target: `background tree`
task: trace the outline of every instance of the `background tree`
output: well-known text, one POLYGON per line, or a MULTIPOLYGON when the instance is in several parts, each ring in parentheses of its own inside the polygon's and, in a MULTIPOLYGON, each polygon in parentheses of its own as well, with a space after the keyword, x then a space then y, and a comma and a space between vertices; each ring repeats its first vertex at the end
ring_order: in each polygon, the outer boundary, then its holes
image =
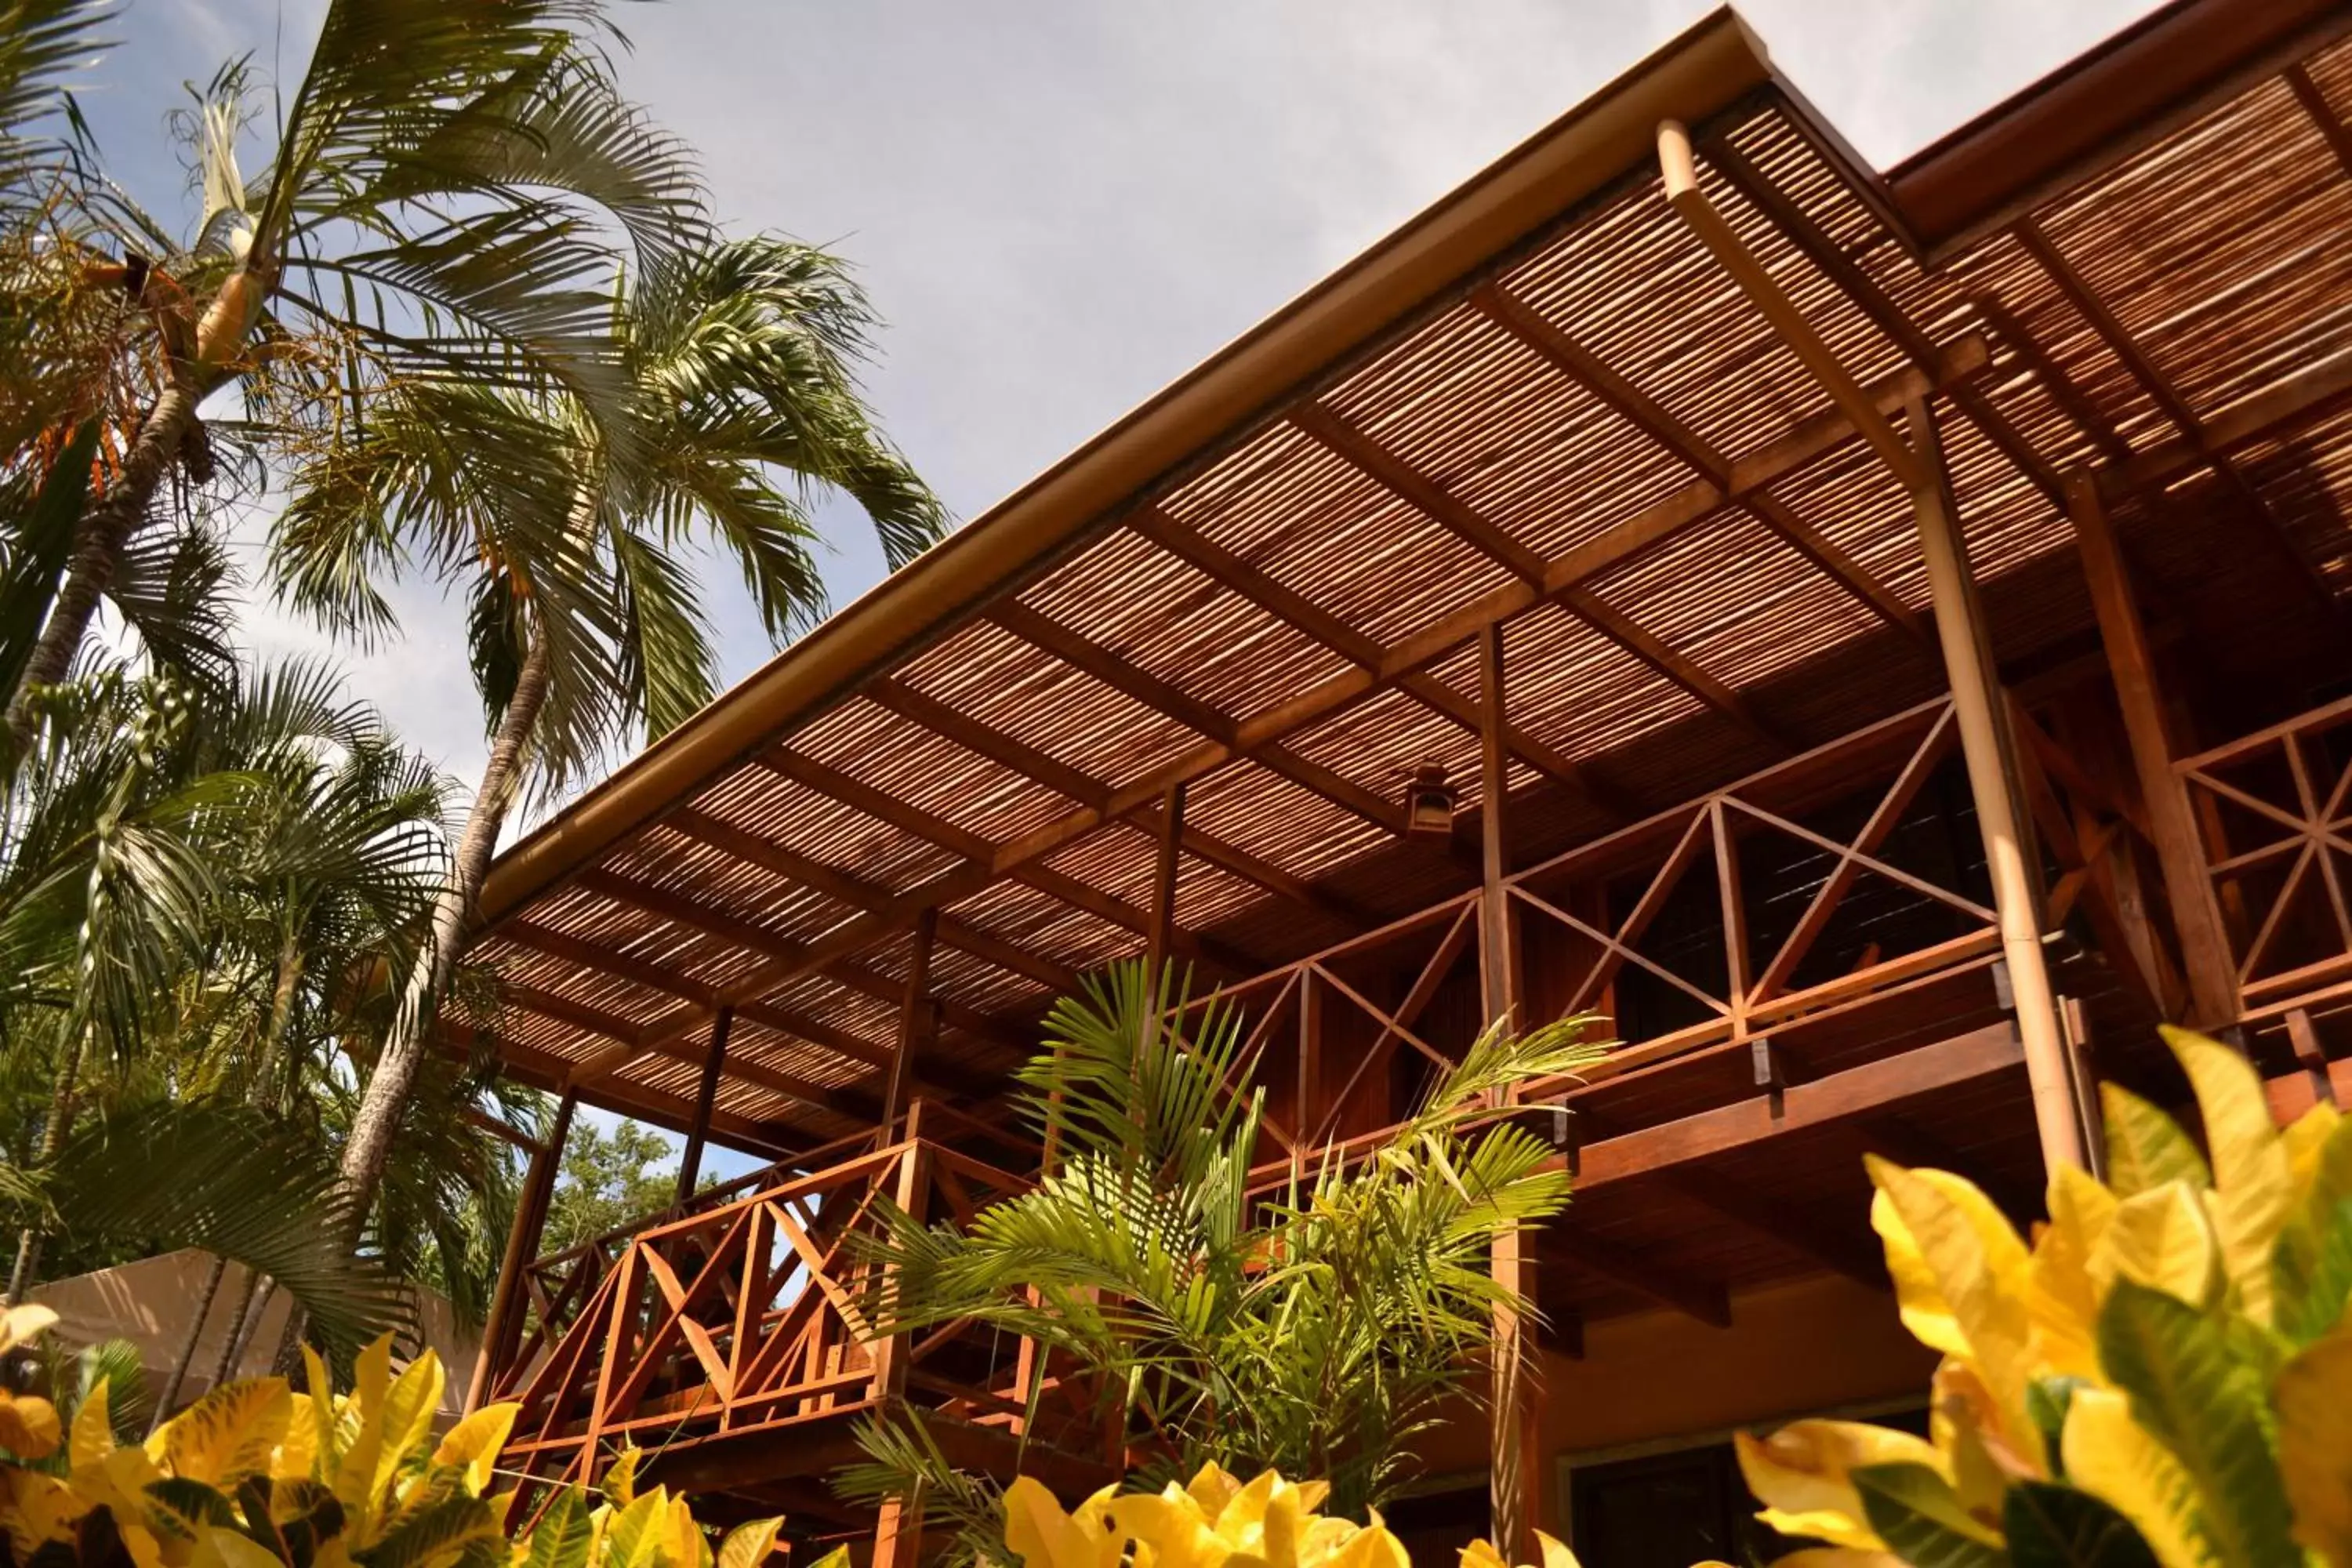
MULTIPOLYGON (((872 1303, 891 1333, 968 1319, 1034 1339, 1064 1380, 1093 1390, 1132 1448, 1156 1457, 1155 1468, 1186 1475, 1209 1459, 1244 1476, 1264 1468, 1330 1480, 1332 1511, 1360 1517, 1403 1479, 1414 1441, 1449 1402, 1477 1394, 1496 1305, 1529 1308, 1497 1287, 1487 1266, 1496 1237, 1562 1208, 1570 1185, 1548 1142, 1495 1113, 1497 1092, 1509 1085, 1576 1074, 1605 1057, 1580 1016, 1518 1037, 1491 1028, 1429 1087, 1417 1110, 1374 1145, 1252 1190, 1263 1104, 1241 1015, 1216 1004, 1185 1014, 1181 987, 1133 963, 1116 966, 1048 1016, 1045 1048, 1021 1071, 1024 1106, 1054 1153, 1036 1188, 983 1209, 969 1225, 926 1227, 882 1199, 888 1239, 871 1249, 897 1285, 872 1303)), ((853 1496, 922 1493, 982 1543, 996 1527, 991 1495, 948 1473, 920 1432, 870 1426, 864 1437, 874 1461, 845 1478, 853 1496)))
MULTIPOLYGON (((199 407, 227 387, 274 420, 351 418, 387 383, 445 376, 479 386, 544 383, 591 407, 616 442, 628 443, 629 390, 606 328, 610 285, 625 243, 650 268, 706 237, 700 187, 685 153, 617 94, 601 47, 614 40, 597 0, 489 0, 457 8, 435 0, 331 0, 304 75, 283 97, 275 145, 261 175, 248 182, 239 169, 238 142, 250 120, 243 67, 222 71, 189 121, 203 201, 193 237, 183 240, 108 185, 95 189, 68 255, 86 264, 80 276, 118 287, 141 333, 95 371, 105 378, 130 367, 141 412, 121 430, 120 456, 50 567, 40 629, 8 695, 9 742, 20 751, 30 737, 29 692, 62 679, 172 472, 203 479, 211 458, 199 407)), ((101 5, 18 0, 11 22, 37 26, 37 49, 0 50, 0 111, 18 143, 71 56, 94 48, 101 5)))
POLYGON ((443 890, 344 1150, 347 1178, 363 1193, 377 1181, 506 816, 529 780, 541 793, 562 792, 611 749, 666 731, 715 695, 718 664, 698 582, 681 550, 697 538, 734 559, 772 638, 779 643, 824 612, 812 495, 837 491, 863 508, 895 567, 939 534, 942 510, 877 429, 856 381, 873 317, 836 258, 786 240, 762 237, 722 244, 641 272, 611 310, 610 329, 628 385, 627 446, 600 407, 551 380, 530 390, 435 376, 384 390, 363 425, 323 430, 291 476, 293 498, 272 534, 271 569, 290 600, 349 635, 376 635, 393 625, 383 582, 414 563, 469 605, 469 650, 489 724, 490 750, 443 890))
POLYGON ((607 1132, 592 1119, 576 1121, 565 1143, 541 1247, 542 1256, 562 1252, 668 1207, 675 1200, 678 1149, 660 1134, 631 1121, 616 1121, 607 1132))

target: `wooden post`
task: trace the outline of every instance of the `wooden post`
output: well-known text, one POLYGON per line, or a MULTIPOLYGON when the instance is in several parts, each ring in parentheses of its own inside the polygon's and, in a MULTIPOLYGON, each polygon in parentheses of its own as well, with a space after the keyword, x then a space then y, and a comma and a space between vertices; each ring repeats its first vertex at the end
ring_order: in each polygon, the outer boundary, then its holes
POLYGON ((2089 594, 2100 631, 2181 950, 2196 1025, 2211 1030, 2234 1023, 2240 1011, 2235 975, 2187 791, 2177 774, 2146 630, 2113 529, 2091 475, 2077 472, 2066 479, 2068 500, 2089 594))
POLYGON ((2001 702, 1955 505, 1950 495, 1933 411, 1924 398, 1914 398, 1907 410, 1921 477, 1912 487, 1912 500, 1966 766, 1987 857, 2003 953, 2029 1077, 2045 1167, 2084 1166, 2081 1123, 2064 1039, 2043 950, 2036 876, 2021 821, 2015 766, 2001 724, 2001 702))
MULTIPOLYGON (((919 1554, 924 1502, 919 1486, 910 1498, 885 1500, 877 1516, 871 1568, 915 1568, 919 1554)), ((904 1399, 910 1344, 904 1334, 895 1334, 877 1341, 872 1346, 873 1370, 870 1394, 885 1418, 895 1419, 898 1413, 889 1406, 904 1399)), ((920 1224, 928 1218, 925 1201, 929 1186, 929 1151, 919 1139, 919 1113, 909 1112, 907 1147, 901 1160, 894 1198, 900 1209, 920 1224)))
POLYGON ((1181 781, 1163 789, 1159 819, 1160 833, 1158 841, 1152 901, 1148 911, 1146 957, 1148 980, 1155 987, 1171 947, 1171 937, 1176 928, 1176 899, 1180 871, 1186 791, 1181 781))
POLYGON ((1506 878, 1508 872, 1507 808, 1508 781, 1504 698, 1502 631, 1499 625, 1488 625, 1479 634, 1479 670, 1481 689, 1482 893, 1480 914, 1482 993, 1486 1021, 1516 1016, 1519 1002, 1506 878))
POLYGON ((912 934, 908 973, 902 1005, 898 1041, 887 1074, 878 1131, 885 1143, 890 1140, 892 1129, 906 1104, 908 1087, 913 1081, 914 1061, 928 1036, 930 1006, 929 973, 937 930, 938 911, 927 908, 919 915, 912 934))
MULTIPOLYGON (((1536 1284, 1530 1232, 1517 1226, 1496 1237, 1491 1256, 1492 1278, 1513 1300, 1495 1307, 1490 1425, 1490 1504, 1492 1537, 1509 1563, 1539 1561, 1533 1534, 1542 1517, 1540 1418, 1532 1328, 1516 1303, 1533 1300, 1536 1284)), ((1480 631, 1479 646, 1482 820, 1481 978, 1486 1021, 1516 1020, 1519 1001, 1507 891, 1506 706, 1501 626, 1490 625, 1480 631)))
POLYGON ((676 1202, 682 1205, 694 1195, 723 1066, 733 1015, 733 1008, 721 1005, 714 1018, 709 1044, 702 1068, 694 1115, 681 1157, 677 1178, 676 1202))
POLYGON ((526 1277, 541 1238, 562 1157, 576 1106, 576 1091, 565 1090, 546 1140, 534 1151, 515 1207, 465 1405, 467 1414, 479 1407, 520 1336, 526 1277))

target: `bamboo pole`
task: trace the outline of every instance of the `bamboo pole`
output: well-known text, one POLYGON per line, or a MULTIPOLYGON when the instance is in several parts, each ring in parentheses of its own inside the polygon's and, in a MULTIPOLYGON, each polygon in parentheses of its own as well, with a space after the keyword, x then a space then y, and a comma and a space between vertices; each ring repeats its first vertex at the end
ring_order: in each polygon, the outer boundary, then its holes
POLYGON ((2069 1054, 2043 951, 2040 902, 2019 812, 2014 762, 2000 723, 1998 686, 1987 655, 1983 622, 1950 489, 1933 411, 1924 398, 1914 398, 1907 412, 1921 470, 1912 499, 1960 742, 1987 857, 2001 942, 2045 1165, 2084 1167, 2085 1158, 2069 1054))

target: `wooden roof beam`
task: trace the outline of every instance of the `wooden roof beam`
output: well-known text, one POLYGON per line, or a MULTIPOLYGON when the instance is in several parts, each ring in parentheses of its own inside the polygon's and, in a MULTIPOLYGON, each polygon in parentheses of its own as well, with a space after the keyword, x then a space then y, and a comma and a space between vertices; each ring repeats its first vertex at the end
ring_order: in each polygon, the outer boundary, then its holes
POLYGON ((1556 596, 1559 604, 1612 642, 1712 709, 1730 718, 1769 746, 1791 753, 1804 749, 1766 720, 1742 694, 1706 672, 1704 668, 1587 589, 1570 587, 1556 596))
MULTIPOLYGON (((1157 507, 1145 504, 1129 517, 1129 527, 1221 584, 1363 668, 1379 668, 1387 650, 1376 640, 1238 555, 1221 547, 1157 507)), ((1513 722, 1506 724, 1504 738, 1510 752, 1542 774, 1583 797, 1610 816, 1631 821, 1643 815, 1638 805, 1595 776, 1592 772, 1513 722)), ((1475 702, 1425 670, 1415 669, 1398 678, 1399 689, 1475 735, 1482 723, 1475 702)))
MULTIPOLYGON (((1506 530, 1326 408, 1313 405, 1293 415, 1293 424, 1529 584, 1543 584, 1547 563, 1506 530)), ((1775 732, 1745 699, 1588 591, 1570 586, 1552 594, 1557 602, 1667 678, 1780 750, 1801 750, 1775 732)), ((1728 476, 1727 466, 1708 482, 1720 486, 1728 476)))
POLYGON ((2294 96, 2335 153, 2340 169, 2348 177, 2352 177, 2352 132, 2335 113, 2304 61, 2289 66, 2283 74, 2294 96))
MULTIPOLYGON (((1109 801, 1112 786, 1009 734, 982 723, 895 678, 883 677, 864 689, 867 699, 1082 805, 1099 805, 1109 801)), ((1293 904, 1354 929, 1367 929, 1381 922, 1358 907, 1186 821, 1180 831, 1182 847, 1189 853, 1293 904)), ((1157 811, 1133 817, 1139 829, 1156 832, 1157 811)))
MULTIPOLYGON (((1353 668, 1336 674, 1273 710, 1239 723, 1232 742, 1212 739, 1144 777, 1118 788, 1105 806, 1084 806, 994 849, 987 863, 969 861, 896 897, 888 909, 850 922, 820 941, 796 964, 766 966, 727 986, 722 1001, 753 997, 856 952, 909 926, 922 910, 948 907, 1097 831, 1108 822, 1155 803, 1168 785, 1204 777, 1295 731, 1323 721, 1410 672, 1443 657, 1489 625, 1500 625, 1548 601, 1553 595, 1627 559, 1812 462, 1853 436, 1854 427, 1842 412, 1832 410, 1801 420, 1775 438, 1736 458, 1728 488, 1701 479, 1572 548, 1549 563, 1542 584, 1510 581, 1389 649, 1377 668, 1353 668)), ((1942 390, 1981 373, 1989 363, 1983 338, 1972 333, 1938 353, 1932 371, 1906 370, 1871 385, 1870 394, 1882 408, 1894 409, 1930 390, 1942 390)))
MULTIPOLYGON (((691 1121, 675 1104, 624 1079, 609 1079, 582 1090, 583 1102, 683 1134, 690 1131, 691 1121)), ((714 1110, 709 1129, 730 1145, 779 1161, 796 1157, 816 1142, 789 1124, 759 1122, 727 1110, 714 1110)), ((497 1047, 506 1075, 551 1093, 562 1093, 572 1061, 520 1042, 501 1039, 497 1047)), ((440 1049, 459 1060, 468 1059, 476 1047, 476 1031, 460 1020, 443 1018, 436 1030, 440 1049)))
POLYGON ((1538 1232, 1537 1250, 1590 1274, 1598 1276, 1710 1326, 1727 1329, 1732 1325, 1727 1287, 1719 1282, 1696 1280, 1591 1234, 1571 1230, 1557 1220, 1538 1232))
MULTIPOLYGON (((1797 204, 1727 140, 1718 136, 1706 146, 1709 162, 1754 206, 1917 367, 1932 365, 1938 350, 1925 330, 1797 204)), ((1963 384, 1949 388, 1950 398, 2003 455, 2058 509, 2065 505, 2064 485, 2055 468, 1977 387, 1963 384)))
MULTIPOLYGON (((781 744, 760 753, 756 760, 776 773, 941 847, 974 864, 988 864, 998 847, 994 842, 816 759, 781 744)), ((1045 865, 1033 863, 1015 869, 1013 879, 1114 925, 1142 934, 1150 921, 1143 910, 1045 865)), ((1261 965, 1255 960, 1193 933, 1179 931, 1171 938, 1172 950, 1208 967, 1223 970, 1233 978, 1255 973, 1261 965)))
MULTIPOLYGON (((1489 281, 1472 291, 1468 301, 1498 326, 1578 383, 1704 478, 1722 486, 1729 483, 1732 461, 1677 416, 1570 336, 1533 307, 1489 281)), ((1748 510, 1876 616, 1926 647, 1933 639, 1917 615, 1878 578, 1765 488, 1756 489, 1745 499, 1748 510)))
POLYGON ((1658 148, 1666 198, 1703 246, 1770 324, 1779 339, 1799 360, 1906 488, 1916 491, 1932 480, 1925 464, 1755 256, 1751 254, 1699 187, 1689 134, 1679 121, 1668 120, 1658 127, 1658 148))
MULTIPOLYGON (((643 1056, 655 1054, 698 1065, 703 1058, 674 1037, 648 1038, 649 1034, 667 1027, 664 1018, 643 1029, 587 1005, 530 985, 509 984, 501 987, 503 998, 524 1009, 612 1041, 613 1045, 573 1066, 566 1074, 565 1087, 573 1088, 598 1080, 643 1056)), ((878 1105, 848 1092, 747 1061, 730 1061, 729 1074, 754 1086, 855 1121, 871 1121, 878 1105)))
POLYGON ((2255 486, 2226 453, 2212 447, 2202 422, 2162 370, 2154 363, 2033 217, 2028 215, 2011 226, 2014 237, 2169 420, 2249 509, 2263 538, 2309 597, 2339 626, 2345 625, 2345 612, 2321 572, 2292 537, 2255 486))
POLYGON ((1015 600, 993 606, 989 615, 1001 626, 1133 700, 1223 746, 1249 752, 1252 760, 1390 833, 1403 835, 1404 806, 1280 745, 1239 747, 1240 722, 1120 656, 1015 600))
MULTIPOLYGON (((689 805, 672 812, 661 824, 678 834, 866 913, 885 906, 891 896, 890 890, 753 834, 689 805)), ((942 915, 936 933, 941 942, 996 967, 1024 976, 1061 994, 1075 993, 1079 984, 1076 972, 954 916, 942 915)))

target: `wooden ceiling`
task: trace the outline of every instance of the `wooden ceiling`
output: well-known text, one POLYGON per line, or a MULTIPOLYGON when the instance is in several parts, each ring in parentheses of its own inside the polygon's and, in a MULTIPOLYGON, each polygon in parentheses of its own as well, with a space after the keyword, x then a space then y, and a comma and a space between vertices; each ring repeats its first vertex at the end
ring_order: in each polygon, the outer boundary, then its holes
MULTIPOLYGON (((1015 562, 1010 592, 903 631, 903 649, 827 703, 765 723, 752 694, 721 700, 747 744, 550 874, 551 854, 609 804, 593 800, 507 858, 477 952, 507 980, 499 1045, 518 1074, 658 1121, 688 1115, 716 1009, 735 1007, 713 1134, 771 1152, 823 1141, 871 1117, 898 1027, 913 924, 936 909, 941 1041, 916 1076, 939 1092, 981 1092, 1026 1051, 1035 1014, 1084 971, 1142 948, 1163 787, 1187 783, 1174 952, 1211 976, 1243 975, 1428 903, 1475 879, 1460 853, 1402 837, 1403 784, 1417 766, 1442 764, 1477 811, 1475 634, 1506 625, 1513 788, 1541 798, 1545 841, 1570 843, 1897 710, 1941 684, 1920 626, 1927 598, 1906 493, 1664 199, 1654 162, 1635 157, 1577 204, 1326 362, 1324 370, 1112 507, 1094 509, 1066 547, 1015 562)), ((2106 162, 1927 265, 1878 176, 1855 165, 1787 89, 1768 80, 1696 126, 1703 189, 1856 377, 1889 400, 1924 384, 1945 395, 1951 472, 1979 576, 1999 585, 2071 546, 2059 476, 2095 465, 2127 527, 2171 486, 2219 486, 2242 510, 2244 547, 2310 615, 2331 617, 2352 562, 2340 516, 2352 493, 2352 419, 2330 416, 2352 359, 2352 46, 2328 45, 2261 74, 2152 143, 2106 162)), ((2088 624, 2084 606, 2048 594, 2011 612, 2047 642, 2088 624)), ((887 590, 843 615, 887 615, 887 590)))

